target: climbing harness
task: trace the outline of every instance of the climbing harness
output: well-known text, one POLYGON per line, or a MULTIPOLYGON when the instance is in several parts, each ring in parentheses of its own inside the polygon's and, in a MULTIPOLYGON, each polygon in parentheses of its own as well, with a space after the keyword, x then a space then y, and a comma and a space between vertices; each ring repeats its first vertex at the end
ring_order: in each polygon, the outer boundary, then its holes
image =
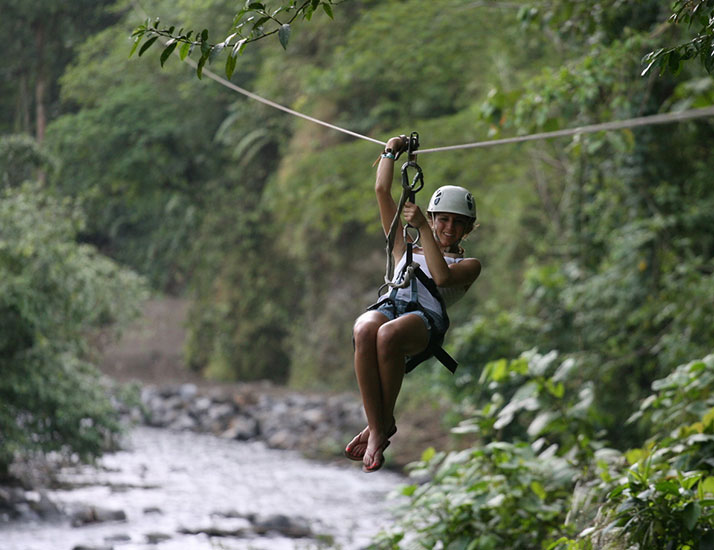
MULTIPOLYGON (((404 265, 398 276, 394 279, 394 266, 393 249, 402 210, 406 201, 415 202, 415 196, 424 186, 423 171, 416 161, 416 155, 419 145, 419 137, 417 132, 412 132, 408 140, 406 151, 408 159, 401 167, 402 193, 386 239, 387 266, 384 283, 378 291, 378 295, 386 288, 392 288, 387 299, 381 299, 366 309, 371 310, 376 309, 386 303, 396 307, 396 297, 399 289, 410 287, 411 293, 406 312, 419 310, 426 316, 432 327, 431 335, 426 350, 407 359, 406 372, 413 370, 417 365, 433 356, 453 373, 458 363, 441 348, 449 322, 445 302, 436 284, 413 259, 413 248, 419 239, 418 231, 413 239, 409 232, 413 227, 406 222, 403 227, 403 236, 406 246, 406 256, 404 265), (431 313, 421 305, 418 299, 418 281, 422 284, 441 306, 445 328, 443 332, 437 334, 435 329, 437 325, 431 313), (408 168, 415 169, 415 174, 410 184, 408 168)), ((402 154, 403 150, 397 153, 396 159, 402 154)))

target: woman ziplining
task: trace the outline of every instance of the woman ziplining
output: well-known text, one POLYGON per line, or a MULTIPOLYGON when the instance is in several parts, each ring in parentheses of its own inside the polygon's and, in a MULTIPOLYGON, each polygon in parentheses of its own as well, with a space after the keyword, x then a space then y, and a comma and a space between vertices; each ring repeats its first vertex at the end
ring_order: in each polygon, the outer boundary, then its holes
POLYGON ((376 175, 375 190, 382 226, 388 238, 388 286, 392 289, 357 319, 354 326, 354 368, 368 424, 345 448, 345 455, 352 460, 363 462, 363 471, 370 472, 378 470, 384 464, 384 451, 397 431, 394 410, 404 375, 425 359, 435 355, 453 372, 456 363, 440 349, 449 324, 446 308, 462 297, 480 274, 481 264, 476 258, 464 258, 460 243, 473 230, 476 219, 476 207, 471 193, 462 187, 448 185, 439 188, 430 199, 426 217, 414 202, 417 182, 423 185, 422 171, 413 160, 415 139, 413 133, 411 139, 404 136, 390 138, 380 158, 376 175), (391 194, 395 160, 406 150, 410 160, 402 166, 403 187, 410 195, 407 201, 404 194, 398 206, 391 194), (395 235, 394 229, 401 213, 406 223, 402 235, 395 235), (418 170, 413 184, 409 187, 406 171, 410 166, 418 170), (412 239, 408 233, 408 226, 418 230, 418 238, 412 239), (394 277, 390 272, 392 261, 398 263, 394 277))

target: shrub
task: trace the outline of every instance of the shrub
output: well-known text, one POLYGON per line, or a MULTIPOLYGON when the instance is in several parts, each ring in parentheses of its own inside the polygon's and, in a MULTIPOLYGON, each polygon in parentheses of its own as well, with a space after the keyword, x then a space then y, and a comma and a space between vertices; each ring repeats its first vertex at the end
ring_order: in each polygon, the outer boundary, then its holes
POLYGON ((90 350, 87 341, 91 330, 116 322, 126 321, 135 313, 144 294, 144 287, 139 277, 97 253, 93 247, 76 243, 75 238, 82 223, 82 215, 76 204, 50 195, 40 185, 26 183, 0 191, 0 373, 0 476, 5 475, 16 454, 55 451, 86 458, 99 453, 119 427, 115 410, 100 381, 99 373, 89 360, 90 350))

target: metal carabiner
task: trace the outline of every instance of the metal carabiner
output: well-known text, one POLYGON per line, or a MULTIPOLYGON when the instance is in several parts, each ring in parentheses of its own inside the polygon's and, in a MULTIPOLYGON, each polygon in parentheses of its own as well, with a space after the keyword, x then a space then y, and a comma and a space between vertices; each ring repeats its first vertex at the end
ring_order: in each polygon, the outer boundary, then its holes
POLYGON ((411 160, 404 163, 401 168, 402 180, 402 188, 409 192, 409 202, 415 202, 415 194, 423 188, 424 184, 424 178, 422 168, 414 161, 411 160), (416 172, 411 183, 409 183, 408 168, 410 167, 414 168, 416 172))
MULTIPOLYGON (((401 168, 402 178, 402 186, 405 192, 408 192, 408 198, 409 202, 415 203, 415 194, 422 189, 424 185, 423 171, 415 161, 411 160, 404 163, 401 168), (409 183, 408 168, 413 167, 416 171, 411 183, 409 183)), ((410 238, 408 231, 412 226, 408 223, 403 226, 403 235, 405 242, 409 243, 407 247, 407 265, 410 265, 412 260, 411 255, 411 245, 418 244, 420 235, 418 231, 415 236, 410 238)))
POLYGON ((408 160, 414 161, 416 157, 417 151, 420 145, 419 138, 419 134, 416 132, 412 132, 408 138, 404 135, 399 136, 407 142, 407 147, 396 154, 395 160, 398 160, 402 153, 406 151, 408 156, 408 160))

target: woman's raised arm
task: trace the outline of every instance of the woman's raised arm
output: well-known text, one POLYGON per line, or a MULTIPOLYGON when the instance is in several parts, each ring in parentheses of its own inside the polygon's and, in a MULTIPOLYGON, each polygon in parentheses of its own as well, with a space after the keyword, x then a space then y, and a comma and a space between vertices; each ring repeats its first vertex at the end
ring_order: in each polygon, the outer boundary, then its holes
MULTIPOLYGON (((385 235, 388 235, 392 221, 397 211, 397 205, 392 195, 391 189, 394 176, 394 168, 395 160, 386 156, 382 156, 379 161, 376 177, 375 187, 375 191, 379 209, 380 219, 385 235)), ((399 136, 391 138, 387 143, 385 150, 388 153, 395 155, 404 149, 406 145, 406 141, 404 137, 399 136)), ((393 255, 396 262, 400 259, 404 252, 406 247, 402 234, 399 232, 396 237, 393 250, 393 255)))

